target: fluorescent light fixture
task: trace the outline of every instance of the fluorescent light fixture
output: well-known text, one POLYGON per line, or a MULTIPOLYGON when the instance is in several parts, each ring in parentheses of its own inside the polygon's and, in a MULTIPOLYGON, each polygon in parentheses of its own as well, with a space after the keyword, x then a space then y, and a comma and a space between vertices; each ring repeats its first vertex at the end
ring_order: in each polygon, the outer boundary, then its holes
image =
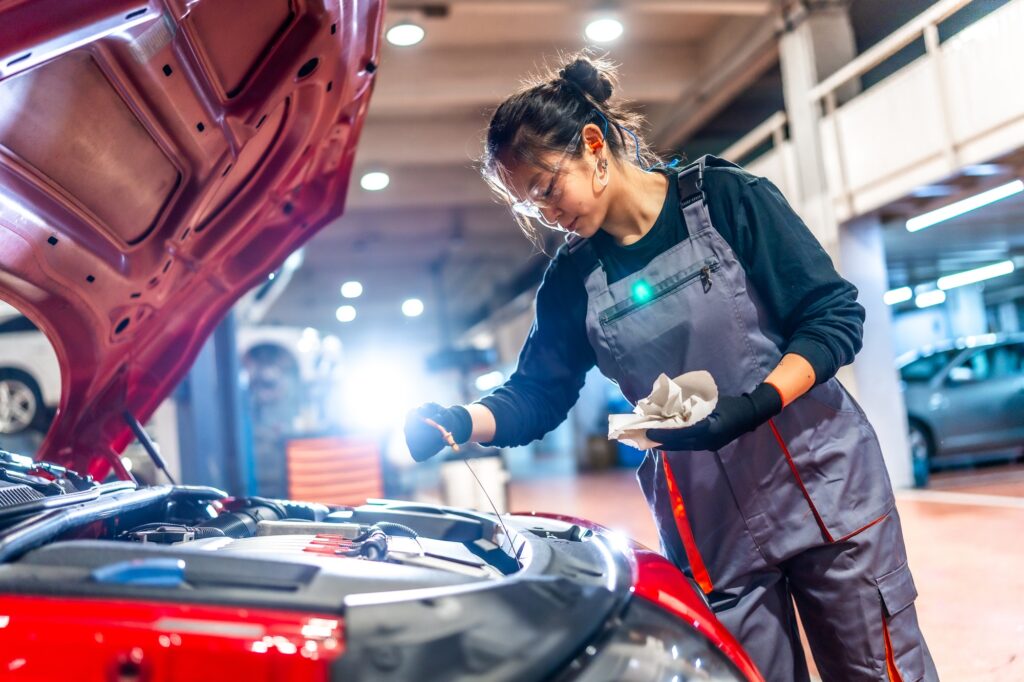
POLYGON ((948 196, 954 192, 953 188, 947 185, 936 184, 938 185, 924 185, 917 188, 911 192, 911 196, 919 198, 931 198, 948 196))
POLYGON ((478 377, 475 381, 475 387, 480 391, 487 391, 495 388, 501 385, 505 380, 504 374, 500 371, 495 370, 484 374, 478 377))
POLYGON ((940 290, 947 290, 1001 276, 1012 273, 1016 267, 1011 259, 998 263, 938 278, 937 285, 940 290))
POLYGON ((919 308, 924 308, 944 303, 946 299, 945 291, 941 290, 932 290, 917 295, 915 299, 915 305, 919 308))
POLYGON ((969 165, 962 169, 963 174, 969 176, 988 176, 997 175, 1007 171, 1008 169, 1000 164, 988 163, 969 165))
POLYGON ((883 296, 883 302, 888 305, 893 305, 907 301, 913 298, 913 290, 909 287, 901 287, 887 291, 883 296))
POLYGON ((363 292, 363 285, 358 281, 348 281, 343 283, 340 289, 341 295, 345 298, 351 299, 358 298, 363 292))
POLYGON ((966 339, 966 346, 970 348, 980 345, 986 345, 995 343, 998 339, 998 335, 993 333, 971 336, 966 339))
POLYGON ((356 307, 349 305, 342 305, 336 309, 336 317, 339 322, 347 323, 353 321, 356 317, 356 307))
POLYGON ((423 40, 425 36, 425 30, 421 27, 410 22, 404 22, 392 26, 386 33, 386 39, 393 45, 403 47, 411 46, 417 44, 423 40))
POLYGON ((585 30, 585 34, 588 39, 597 42, 610 42, 615 40, 620 37, 624 30, 622 23, 615 19, 611 18, 602 18, 593 21, 586 26, 585 30))
POLYGON ((364 174, 360 180, 360 184, 363 189, 369 191, 379 191, 384 189, 390 184, 390 179, 387 173, 374 171, 364 174))
POLYGON ((906 229, 910 232, 915 232, 966 213, 1024 191, 1024 181, 1019 179, 1012 182, 1002 185, 935 210, 910 219, 906 223, 906 229))
POLYGON ((403 314, 408 317, 416 317, 422 314, 424 310, 424 304, 420 299, 412 298, 403 302, 402 309, 403 314))

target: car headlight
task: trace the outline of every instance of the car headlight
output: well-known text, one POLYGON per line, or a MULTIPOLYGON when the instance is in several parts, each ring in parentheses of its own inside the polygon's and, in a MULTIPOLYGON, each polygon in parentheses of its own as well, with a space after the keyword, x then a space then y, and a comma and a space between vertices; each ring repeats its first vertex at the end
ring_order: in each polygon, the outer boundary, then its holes
POLYGON ((587 647, 586 652, 572 663, 563 680, 577 682, 687 682, 691 681, 742 682, 746 679, 733 663, 703 635, 685 621, 642 599, 633 598, 619 623, 599 641, 587 647))

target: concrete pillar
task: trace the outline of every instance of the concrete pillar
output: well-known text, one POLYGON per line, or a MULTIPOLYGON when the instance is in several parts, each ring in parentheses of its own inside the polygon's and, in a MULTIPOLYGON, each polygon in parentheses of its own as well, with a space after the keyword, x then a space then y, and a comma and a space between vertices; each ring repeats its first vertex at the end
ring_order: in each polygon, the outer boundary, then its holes
POLYGON ((1021 331, 1021 322, 1015 301, 1006 301, 998 306, 999 331, 1005 333, 1009 333, 1021 331))
MULTIPOLYGON (((909 487, 912 481, 906 433, 905 407, 895 371, 891 337, 891 313, 881 298, 888 286, 880 224, 875 220, 860 221, 840 229, 826 177, 820 132, 821 110, 819 104, 808 99, 808 91, 856 55, 852 27, 846 7, 831 5, 808 8, 801 6, 787 18, 787 29, 780 40, 780 60, 787 117, 796 160, 800 196, 789 198, 844 276, 860 289, 860 301, 867 311, 864 347, 853 365, 840 371, 839 378, 857 398, 878 434, 892 481, 895 487, 909 487)), ((839 96, 840 101, 855 93, 858 85, 852 82, 839 96)))
MULTIPOLYGON (((787 29, 780 39, 779 48, 785 106, 796 162, 799 198, 790 197, 809 227, 832 257, 837 261, 839 227, 836 219, 825 172, 820 131, 821 110, 819 104, 808 99, 808 92, 826 77, 856 56, 856 48, 848 12, 844 7, 831 6, 810 8, 798 7, 787 19, 787 29)), ((853 82, 842 95, 854 93, 858 86, 853 82)))
POLYGON ((951 336, 956 337, 987 333, 987 323, 983 295, 983 287, 980 283, 951 289, 946 292, 947 297, 945 305, 949 320, 951 336))
POLYGON ((907 436, 906 410, 895 363, 892 340, 893 330, 891 309, 883 302, 883 295, 888 288, 887 274, 881 224, 874 218, 864 218, 845 225, 841 231, 839 244, 846 266, 843 273, 859 290, 858 301, 865 307, 866 317, 863 347, 853 364, 845 370, 851 374, 858 389, 857 398, 877 433, 892 483, 896 487, 910 487, 913 481, 907 436))

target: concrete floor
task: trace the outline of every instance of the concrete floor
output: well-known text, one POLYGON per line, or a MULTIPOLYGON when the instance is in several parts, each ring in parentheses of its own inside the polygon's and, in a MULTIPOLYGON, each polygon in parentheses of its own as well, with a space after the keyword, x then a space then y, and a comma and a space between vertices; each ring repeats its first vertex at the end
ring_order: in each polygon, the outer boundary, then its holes
MULTIPOLYGON (((920 620, 942 680, 1018 682, 1024 678, 1024 466, 1014 465, 967 473, 943 473, 935 476, 930 490, 898 491, 897 503, 903 522, 909 557, 919 594, 917 605, 920 620)), ((512 483, 510 495, 512 510, 557 512, 586 518, 621 531, 650 547, 659 546, 653 522, 631 471, 617 470, 571 477, 512 483)))

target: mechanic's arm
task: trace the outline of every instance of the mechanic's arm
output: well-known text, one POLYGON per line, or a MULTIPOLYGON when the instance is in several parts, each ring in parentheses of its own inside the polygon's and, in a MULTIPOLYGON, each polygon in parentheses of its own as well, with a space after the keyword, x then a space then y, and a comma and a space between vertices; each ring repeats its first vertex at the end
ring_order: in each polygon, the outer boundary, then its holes
POLYGON ((475 404, 446 408, 431 403, 410 413, 406 421, 406 439, 413 457, 418 460, 430 458, 444 447, 436 429, 422 423, 424 418, 430 419, 450 433, 455 443, 474 441, 491 446, 518 446, 540 438, 560 424, 577 400, 587 372, 597 362, 586 336, 585 319, 587 302, 585 288, 577 272, 563 256, 552 263, 537 294, 535 322, 520 354, 517 370, 506 383, 475 404))
POLYGON ((862 346, 864 309, 857 301, 857 288, 838 274, 828 254, 772 182, 745 172, 714 172, 708 176, 714 182, 719 199, 711 207, 717 225, 723 223, 721 231, 741 262, 761 302, 781 325, 785 338, 782 360, 766 380, 779 390, 787 405, 812 387, 833 377, 841 366, 849 364, 862 346))
POLYGON ((720 396, 714 412, 701 422, 689 428, 648 430, 647 437, 670 450, 717 450, 777 415, 782 409, 816 385, 834 376, 838 368, 852 361, 862 342, 864 310, 856 301, 857 289, 837 273, 828 254, 771 182, 742 171, 713 169, 704 177, 712 220, 738 257, 759 301, 780 324, 785 337, 782 359, 760 384, 742 396, 720 396))
POLYGON ((815 384, 815 371, 807 359, 795 353, 787 353, 764 381, 778 391, 783 407, 789 404, 812 388, 815 384))
POLYGON ((471 418, 472 423, 470 441, 481 443, 488 443, 494 440, 496 433, 496 420, 494 414, 486 405, 479 403, 475 403, 464 406, 471 418))

